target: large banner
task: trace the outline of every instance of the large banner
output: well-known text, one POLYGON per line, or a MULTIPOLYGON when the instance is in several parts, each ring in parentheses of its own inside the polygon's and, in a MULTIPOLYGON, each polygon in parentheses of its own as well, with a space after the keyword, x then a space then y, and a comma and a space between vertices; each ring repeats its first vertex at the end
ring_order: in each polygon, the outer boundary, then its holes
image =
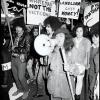
POLYGON ((59 8, 59 12, 58 16, 60 17, 74 19, 78 19, 80 11, 81 0, 60 0, 59 8))
POLYGON ((98 21, 99 23, 99 2, 95 3, 93 3, 85 8, 84 13, 84 25, 88 26, 89 27, 90 27, 97 23, 98 21))
POLYGON ((28 6, 27 11, 27 24, 30 24, 39 25, 39 23, 43 23, 44 19, 51 15, 51 16, 55 16, 55 11, 56 7, 55 4, 55 0, 27 0, 27 8, 28 6))

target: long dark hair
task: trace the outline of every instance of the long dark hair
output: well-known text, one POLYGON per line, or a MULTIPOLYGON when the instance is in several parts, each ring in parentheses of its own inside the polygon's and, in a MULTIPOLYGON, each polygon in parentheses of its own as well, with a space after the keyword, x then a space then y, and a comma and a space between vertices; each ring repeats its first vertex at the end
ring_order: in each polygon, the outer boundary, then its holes
POLYGON ((64 45, 63 45, 65 49, 66 52, 71 50, 72 49, 74 45, 73 38, 68 29, 62 28, 58 29, 53 35, 53 38, 55 38, 57 34, 62 33, 66 34, 65 35, 64 45))
POLYGON ((58 18, 53 16, 51 16, 47 17, 44 21, 44 26, 47 27, 45 26, 50 25, 53 31, 55 31, 60 28, 62 24, 58 18))
POLYGON ((73 29, 73 33, 72 31, 73 37, 76 37, 76 31, 80 26, 83 30, 83 37, 86 37, 88 33, 89 29, 88 31, 88 28, 81 23, 78 23, 73 29))
POLYGON ((64 33, 65 35, 64 47, 66 51, 69 51, 74 45, 74 43, 71 35, 68 29, 62 28, 61 29, 62 24, 58 18, 53 16, 51 16, 47 17, 44 21, 44 24, 45 26, 50 25, 52 29, 54 32, 52 38, 55 38, 56 35, 60 33, 64 33))

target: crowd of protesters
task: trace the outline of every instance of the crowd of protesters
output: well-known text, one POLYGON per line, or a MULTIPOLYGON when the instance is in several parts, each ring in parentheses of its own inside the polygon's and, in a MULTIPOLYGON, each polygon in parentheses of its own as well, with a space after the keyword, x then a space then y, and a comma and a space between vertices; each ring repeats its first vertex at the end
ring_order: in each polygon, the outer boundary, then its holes
MULTIPOLYGON (((89 38, 86 34, 89 34, 89 29, 87 32, 87 27, 82 24, 84 23, 78 23, 72 30, 68 28, 65 22, 65 26, 57 17, 49 16, 44 21, 44 25, 39 33, 39 26, 35 26, 31 29, 30 33, 27 32, 25 24, 19 23, 19 20, 16 25, 15 23, 13 26, 14 31, 15 30, 13 34, 13 44, 12 46, 10 42, 9 48, 5 49, 4 40, 6 39, 2 38, 2 41, 0 45, 2 47, 0 55, 2 57, 2 61, 1 64, 7 63, 11 63, 11 67, 10 71, 12 72, 12 78, 14 82, 15 82, 17 87, 17 91, 13 93, 13 96, 15 96, 22 92, 23 94, 22 98, 25 99, 28 97, 30 89, 28 85, 31 82, 36 81, 37 86, 37 90, 36 95, 32 95, 35 97, 39 97, 44 95, 48 92, 50 96, 50 100, 73 100, 73 94, 75 99, 76 100, 84 100, 82 99, 81 99, 82 91, 82 87, 85 85, 89 88, 86 90, 88 90, 86 95, 88 95, 86 100, 99 100, 98 88, 97 88, 99 84, 99 38, 99 32, 92 32, 89 38), (51 40, 55 40, 55 43, 52 45, 53 49, 49 56, 42 56, 37 53, 34 47, 34 42, 36 37, 41 34, 49 35, 48 36, 51 40), (85 80, 87 84, 85 84, 84 83, 84 75, 85 77, 86 75, 85 80), (71 85, 69 82, 68 78, 72 79, 71 80, 71 85), (62 51, 65 55, 65 58, 62 54, 62 51), (26 74, 28 74, 28 78, 27 79, 26 74), (71 86, 72 84, 72 92, 71 89, 70 84, 71 86), (68 71, 69 75, 68 77, 67 73, 68 71), (66 60, 65 62, 64 59, 66 60)), ((6 75, 5 73, 4 79, 8 80, 6 75)))

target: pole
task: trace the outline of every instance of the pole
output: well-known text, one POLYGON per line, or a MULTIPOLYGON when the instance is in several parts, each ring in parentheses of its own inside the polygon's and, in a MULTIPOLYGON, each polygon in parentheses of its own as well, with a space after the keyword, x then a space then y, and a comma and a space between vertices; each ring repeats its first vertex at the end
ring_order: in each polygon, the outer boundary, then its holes
MULTIPOLYGON (((72 100, 75 100, 73 89, 71 82, 70 76, 69 72, 66 72, 66 74, 68 78, 69 85, 72 96, 72 100)), ((62 60, 63 58, 64 64, 65 65, 67 65, 67 61, 66 57, 65 50, 61 48, 60 51, 61 49, 62 60)))
POLYGON ((11 41, 12 46, 13 46, 13 42, 11 30, 9 21, 8 20, 8 16, 6 15, 7 22, 9 30, 11 41))
POLYGON ((41 34, 42 24, 43 23, 39 23, 38 28, 39 26, 39 36, 41 34))
POLYGON ((23 11, 24 21, 26 25, 26 10, 27 9, 23 8, 23 11))
POLYGON ((74 25, 73 24, 73 20, 72 18, 71 25, 71 30, 73 30, 74 25))
POLYGON ((2 0, 1 2, 2 8, 5 14, 5 17, 8 25, 10 36, 12 45, 13 47, 13 41, 11 32, 9 20, 8 13, 7 5, 6 4, 6 0, 2 0))
POLYGON ((59 15, 59 6, 60 0, 57 0, 56 3, 56 12, 58 18, 59 15))

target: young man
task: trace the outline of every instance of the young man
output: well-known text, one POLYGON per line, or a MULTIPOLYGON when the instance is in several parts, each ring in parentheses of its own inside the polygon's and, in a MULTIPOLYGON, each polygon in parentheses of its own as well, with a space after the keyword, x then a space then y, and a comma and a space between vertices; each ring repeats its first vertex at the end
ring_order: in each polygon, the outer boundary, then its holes
POLYGON ((25 26, 23 25, 16 25, 15 27, 16 35, 14 39, 14 43, 12 47, 12 59, 11 63, 13 75, 15 80, 16 85, 18 90, 12 95, 15 96, 19 93, 22 92, 24 93, 22 97, 24 99, 26 99, 28 97, 29 89, 26 78, 25 79, 26 64, 26 60, 30 50, 30 38, 26 33, 24 29, 25 29, 25 26))

